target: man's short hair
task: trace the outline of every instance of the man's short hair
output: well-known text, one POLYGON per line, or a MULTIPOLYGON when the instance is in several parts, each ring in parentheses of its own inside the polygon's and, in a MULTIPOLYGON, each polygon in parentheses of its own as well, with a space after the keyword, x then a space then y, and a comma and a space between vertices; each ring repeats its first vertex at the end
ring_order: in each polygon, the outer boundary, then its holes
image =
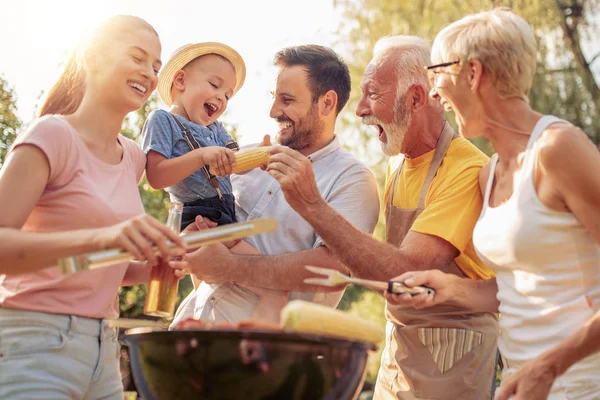
POLYGON ((350 95, 351 85, 350 75, 348 67, 341 57, 329 48, 318 45, 301 45, 284 48, 275 54, 274 61, 274 65, 281 66, 304 66, 308 76, 308 83, 312 96, 313 103, 320 97, 332 89, 337 95, 337 101, 336 116, 341 111, 348 101, 350 95))

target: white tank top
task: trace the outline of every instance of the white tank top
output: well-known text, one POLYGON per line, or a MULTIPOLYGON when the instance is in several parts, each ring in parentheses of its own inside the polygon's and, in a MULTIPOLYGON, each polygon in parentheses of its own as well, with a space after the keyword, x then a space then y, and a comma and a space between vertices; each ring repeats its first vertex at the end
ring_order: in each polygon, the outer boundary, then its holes
MULTIPOLYGON (((496 272, 501 314, 499 348, 511 367, 532 359, 554 346, 583 326, 600 308, 600 245, 589 233, 571 212, 556 211, 548 208, 538 198, 534 184, 534 168, 538 151, 537 140, 543 131, 551 124, 562 120, 552 116, 543 116, 535 126, 528 143, 522 169, 515 181, 514 192, 508 201, 494 208, 489 207, 489 199, 498 157, 494 155, 490 162, 490 174, 485 193, 482 212, 475 228, 473 239, 476 250, 481 259, 496 272)), ((578 376, 600 373, 600 354, 595 354, 574 365, 568 372, 579 372, 578 376)))

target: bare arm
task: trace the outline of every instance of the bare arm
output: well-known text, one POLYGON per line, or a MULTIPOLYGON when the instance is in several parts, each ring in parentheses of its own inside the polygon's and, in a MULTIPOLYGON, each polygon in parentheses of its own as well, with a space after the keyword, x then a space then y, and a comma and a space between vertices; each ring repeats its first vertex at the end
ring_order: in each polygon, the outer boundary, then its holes
POLYGON ((175 185, 191 175, 205 165, 209 165, 212 173, 218 176, 226 176, 231 174, 231 169, 235 161, 235 154, 230 150, 226 148, 215 146, 211 146, 193 150, 181 156, 170 159, 155 151, 150 150, 147 156, 146 175, 151 186, 156 189, 161 189, 175 185))
POLYGON ((540 356, 541 360, 545 361, 545 365, 554 367, 556 376, 562 375, 568 368, 580 360, 594 353, 600 351, 600 312, 598 312, 581 328, 574 334, 570 336, 553 349, 540 356))
POLYGON ((163 189, 167 187, 173 186, 191 175, 199 169, 205 164, 202 155, 202 148, 189 152, 179 157, 169 159, 157 152, 153 151, 148 152, 147 157, 146 173, 148 181, 154 189, 163 189))
POLYGON ((572 212, 596 241, 600 244, 600 179, 598 173, 600 169, 600 154, 595 146, 581 130, 570 126, 552 129, 546 140, 547 144, 540 149, 539 162, 543 175, 558 192, 567 209, 572 212))
POLYGON ((474 280, 463 278, 457 278, 461 280, 453 288, 453 295, 454 303, 461 307, 477 311, 493 313, 498 313, 500 303, 497 299, 498 288, 496 278, 484 280, 474 280))
MULTIPOLYGON (((260 255, 261 253, 255 248, 246 242, 242 240, 230 248, 230 252, 237 255, 260 255)), ((198 287, 202 280, 195 275, 196 274, 191 274, 193 284, 195 289, 198 287)))
POLYGON ((126 248, 140 259, 157 260, 150 251, 153 241, 161 248, 164 254, 179 254, 183 248, 168 251, 163 238, 165 234, 183 247, 183 243, 169 231, 150 217, 142 216, 125 223, 101 229, 46 233, 24 232, 20 230, 42 194, 47 183, 50 171, 49 163, 43 152, 34 145, 21 145, 9 154, 0 172, 0 258, 2 262, 0 273, 15 274, 29 272, 55 265, 58 259, 69 256, 114 247, 126 248))
POLYGON ((53 265, 60 258, 89 251, 98 250, 98 245, 94 239, 93 231, 66 232, 54 233, 40 233, 22 232, 20 229, 43 192, 48 179, 50 171, 48 161, 42 151, 35 146, 24 145, 17 148, 9 154, 0 172, 0 258, 3 266, 0 273, 12 274, 29 272, 53 265))
POLYGON ((245 241, 241 240, 236 244, 232 247, 231 246, 230 250, 233 254, 240 255, 261 255, 261 253, 255 248, 245 241))
MULTIPOLYGON (((144 263, 136 261, 131 261, 123 280, 122 286, 129 286, 147 283, 150 277, 150 268, 144 263)), ((240 255, 260 255, 259 251, 246 242, 241 241, 229 249, 232 253, 240 255)), ((202 280, 195 275, 191 274, 192 281, 194 289, 196 289, 202 280)), ((180 278, 185 275, 179 272, 180 278)))
POLYGON ((334 258, 326 247, 322 246, 314 249, 273 256, 232 254, 225 246, 218 244, 205 247, 189 254, 186 261, 171 262, 172 267, 178 269, 187 269, 208 283, 237 282, 244 285, 287 291, 309 292, 340 291, 343 287, 330 288, 302 283, 304 279, 315 276, 304 268, 305 265, 318 265, 339 270, 346 273, 346 268, 334 258))
POLYGON ((431 288, 435 291, 433 295, 423 294, 412 296, 408 294, 398 295, 384 294, 390 303, 407 306, 420 309, 440 304, 450 304, 480 312, 498 313, 499 303, 496 295, 498 290, 496 279, 480 280, 474 280, 463 278, 436 270, 427 271, 410 271, 391 280, 403 282, 409 286, 423 285, 431 288))
MULTIPOLYGON (((229 250, 232 253, 240 255, 260 255, 261 253, 255 248, 243 240, 229 242, 223 243, 229 250)), ((196 216, 195 223, 188 225, 183 232, 183 234, 193 231, 197 231, 203 229, 208 229, 216 227, 217 223, 208 219, 206 219, 201 216, 196 216)), ((181 269, 183 270, 176 269, 175 274, 181 278, 182 278, 189 273, 191 277, 194 289, 197 289, 202 281, 193 271, 181 269)))
MULTIPOLYGON (((549 143, 541 149, 539 156, 540 165, 544 175, 558 191, 567 207, 581 223, 596 241, 600 244, 600 178, 597 173, 600 169, 600 154, 595 146, 580 129, 570 126, 559 125, 548 134, 549 143)), ((551 361, 557 365, 559 373, 563 373, 570 365, 584 357, 598 350, 600 345, 600 314, 597 313, 589 322, 574 335, 563 342, 556 349, 556 354, 551 353, 551 361)))
POLYGON ((496 396, 495 400, 512 400, 546 399, 556 378, 563 374, 568 368, 580 360, 600 350, 600 313, 596 313, 582 328, 555 347, 523 365, 517 372, 506 379, 496 396))
POLYGON ((0 273, 17 274, 30 272, 57 264, 58 259, 70 256, 100 250, 92 231, 75 231, 43 234, 39 233, 24 232, 11 228, 0 228, 0 257, 2 261, 0 273))
POLYGON ((388 280, 406 271, 436 268, 444 270, 447 266, 459 253, 457 249, 447 241, 436 236, 414 232, 409 233, 399 248, 378 240, 358 229, 327 204, 318 191, 310 162, 305 157, 290 149, 277 148, 269 161, 268 172, 279 182, 288 202, 303 218, 309 222, 331 250, 354 275, 363 278, 379 280, 388 280))
POLYGON ((436 268, 444 270, 459 253, 450 243, 438 237, 409 231, 400 248, 378 240, 355 227, 323 201, 319 201, 301 214, 315 229, 331 249, 334 254, 355 276, 363 278, 386 281, 403 272, 436 268))
POLYGON ((336 291, 343 290, 345 286, 330 288, 314 285, 304 284, 304 279, 315 276, 303 267, 309 265, 317 265, 338 270, 347 273, 346 268, 334 258, 327 247, 321 246, 317 248, 274 256, 239 256, 235 257, 232 273, 233 280, 242 284, 287 291, 310 292, 336 291))
MULTIPOLYGON (((542 179, 549 183, 550 193, 557 193, 558 203, 551 204, 572 212, 596 241, 600 242, 600 181, 598 174, 600 167, 600 156, 598 150, 584 133, 577 128, 563 124, 555 124, 548 129, 541 138, 541 146, 538 159, 538 165, 542 179)), ((600 313, 596 313, 583 327, 551 349, 524 365, 513 375, 506 380, 497 396, 498 400, 517 399, 538 399, 546 398, 556 378, 561 375, 571 366, 586 357, 600 350, 600 313)), ((551 195, 549 201, 556 200, 551 195)))

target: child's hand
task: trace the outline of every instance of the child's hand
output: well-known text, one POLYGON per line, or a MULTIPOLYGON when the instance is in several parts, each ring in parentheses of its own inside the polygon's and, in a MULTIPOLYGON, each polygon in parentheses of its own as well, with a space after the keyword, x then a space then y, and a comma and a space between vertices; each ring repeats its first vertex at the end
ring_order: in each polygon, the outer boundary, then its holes
POLYGON ((233 166, 236 158, 234 152, 224 147, 211 146, 200 149, 202 150, 202 164, 204 165, 208 164, 212 173, 216 176, 226 176, 231 175, 233 166))
MULTIPOLYGON (((182 234, 184 235, 189 233, 195 231, 214 228, 214 227, 218 226, 217 222, 213 221, 208 218, 204 218, 198 215, 195 219, 195 222, 190 224, 183 230, 182 234)), ((222 242, 228 249, 230 249, 239 243, 242 239, 235 239, 230 241, 222 242)))
POLYGON ((204 218, 198 214, 195 218, 194 223, 190 223, 182 232, 183 235, 193 232, 201 230, 213 228, 217 226, 217 223, 207 218, 204 218))

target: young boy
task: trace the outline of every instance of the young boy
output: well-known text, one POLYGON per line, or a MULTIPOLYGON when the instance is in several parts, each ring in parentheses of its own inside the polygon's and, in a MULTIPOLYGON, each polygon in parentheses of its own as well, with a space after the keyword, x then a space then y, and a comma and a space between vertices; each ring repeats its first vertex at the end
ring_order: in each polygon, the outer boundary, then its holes
MULTIPOLYGON (((142 147, 147 156, 146 172, 148 181, 154 189, 164 189, 170 193, 171 201, 183 202, 182 229, 191 223, 200 215, 220 224, 235 223, 235 203, 229 176, 235 160, 235 153, 230 149, 237 149, 237 145, 218 119, 226 110, 229 100, 241 87, 245 78, 245 64, 241 56, 233 49, 221 43, 198 43, 183 46, 170 58, 159 75, 158 88, 159 94, 170 111, 156 110, 149 115, 142 132, 142 147)), ((270 322, 278 321, 278 310, 287 302, 288 292, 251 288, 259 297, 252 318, 270 322), (279 308, 273 303, 282 304, 279 308)))
POLYGON ((201 215, 222 224, 235 222, 234 200, 229 175, 236 155, 225 146, 238 147, 218 119, 225 112, 229 100, 241 87, 245 78, 245 64, 240 55, 228 46, 216 43, 199 43, 181 47, 169 60, 159 75, 158 91, 165 104, 170 107, 169 111, 155 110, 149 116, 143 128, 143 149, 147 156, 146 174, 149 184, 156 189, 166 189, 172 200, 184 203, 184 212, 182 220, 182 228, 193 222, 196 215, 201 215))

